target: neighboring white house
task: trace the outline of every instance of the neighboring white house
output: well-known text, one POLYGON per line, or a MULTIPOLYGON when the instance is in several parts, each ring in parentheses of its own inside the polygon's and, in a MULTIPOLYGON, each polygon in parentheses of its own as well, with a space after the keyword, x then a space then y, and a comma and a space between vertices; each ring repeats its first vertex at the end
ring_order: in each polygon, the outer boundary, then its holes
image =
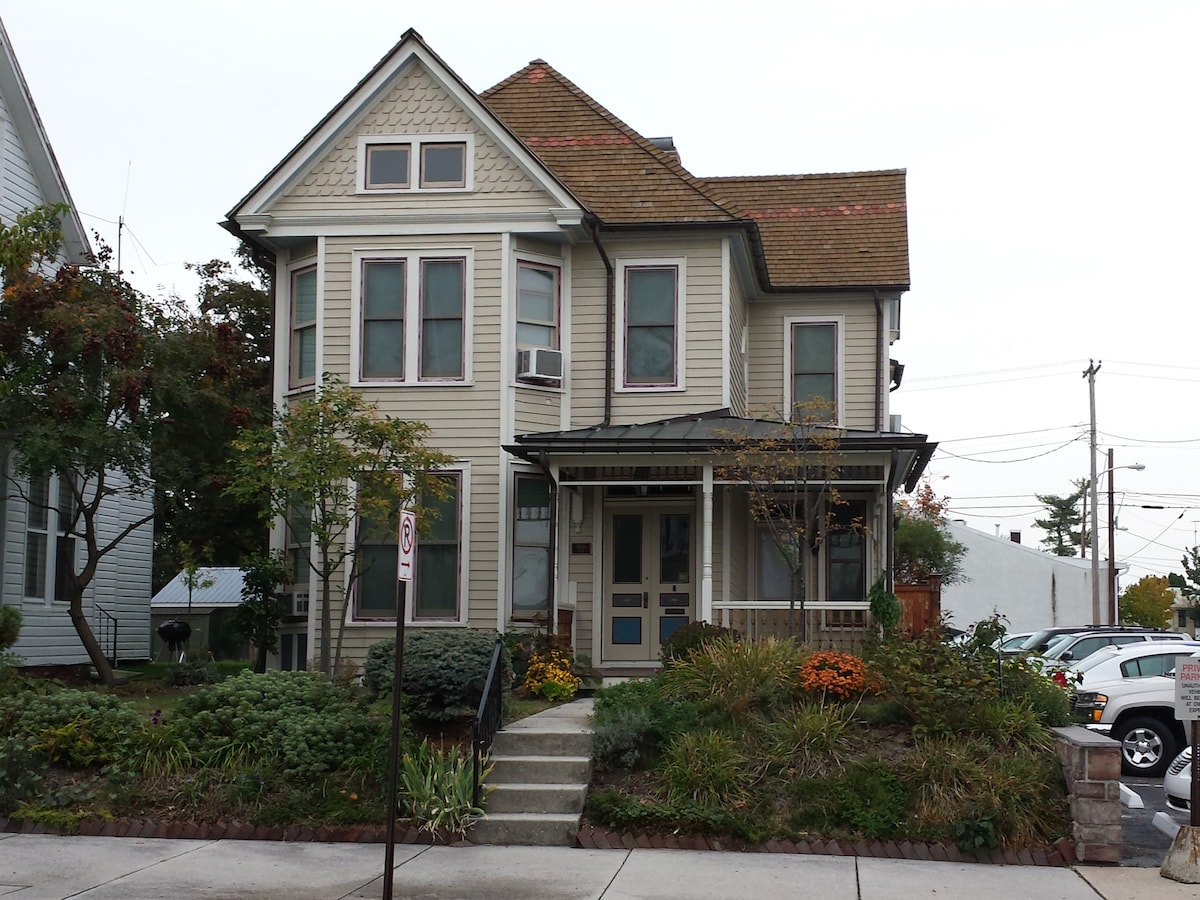
MULTIPOLYGON (((941 603, 942 614, 950 616, 952 627, 963 629, 995 613, 1004 615, 1010 632, 1037 630, 1046 627, 1092 624, 1091 560, 1077 557, 1062 557, 1021 544, 1007 536, 996 536, 952 521, 945 526, 949 536, 967 548, 962 564, 963 573, 970 580, 942 587, 941 603)), ((1107 624, 1107 559, 1100 562, 1102 624, 1107 624)))
MULTIPOLYGON (((56 478, 16 482, 8 478, 13 463, 3 444, 3 431, 0 423, 0 524, 4 525, 0 547, 0 604, 20 609, 24 625, 14 651, 30 666, 76 665, 89 659, 68 617, 62 573, 78 560, 79 540, 59 526, 69 503, 56 478)), ((64 203, 70 209, 63 218, 64 262, 81 264, 91 259, 90 247, 2 23, 0 27, 0 222, 10 226, 20 212, 42 205, 64 203)), ((148 523, 129 536, 117 549, 104 558, 84 598, 84 609, 103 650, 112 659, 147 658, 149 649, 152 526, 148 523)), ((103 524, 102 542, 150 511, 151 497, 133 498, 123 493, 121 505, 112 505, 103 524)))

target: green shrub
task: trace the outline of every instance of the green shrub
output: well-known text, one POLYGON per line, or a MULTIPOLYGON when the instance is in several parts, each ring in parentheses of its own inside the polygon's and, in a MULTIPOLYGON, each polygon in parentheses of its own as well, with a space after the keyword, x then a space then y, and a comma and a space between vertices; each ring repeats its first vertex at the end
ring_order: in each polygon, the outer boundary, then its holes
POLYGON ((0 653, 7 650, 16 643, 22 624, 22 617, 20 611, 14 606, 0 606, 0 653))
POLYGON ((791 706, 803 693, 797 673, 808 652, 790 641, 770 638, 755 642, 735 640, 729 636, 716 639, 662 673, 663 691, 669 697, 699 702, 734 721, 742 720, 747 714, 756 713, 768 716, 791 706))
POLYGON ((793 778, 806 778, 827 774, 841 767, 840 760, 856 749, 861 728, 855 725, 854 709, 843 704, 812 702, 802 702, 790 710, 764 723, 762 735, 762 755, 769 766, 778 771, 785 771, 793 778))
POLYGON ((45 771, 50 766, 46 756, 35 748, 36 738, 29 734, 15 734, 0 732, 0 816, 9 816, 26 801, 41 794, 45 771))
MULTIPOLYGON (((477 712, 498 635, 496 631, 477 629, 424 629, 407 632, 405 642, 403 692, 412 702, 412 712, 415 717, 436 722, 472 719, 477 712)), ((369 649, 365 667, 364 683, 373 696, 389 692, 393 682, 395 643, 393 639, 376 643, 369 649)), ((501 675, 507 679, 507 665, 501 675)))
POLYGON ((908 801, 908 791, 891 769, 879 760, 865 759, 852 762, 838 782, 837 796, 841 804, 837 814, 841 824, 868 838, 878 839, 892 837, 897 834, 905 817, 908 801))
POLYGON ((69 768, 81 768, 109 763, 117 759, 133 739, 141 724, 141 717, 133 708, 110 695, 66 688, 45 690, 25 690, 0 696, 0 735, 31 738, 30 750, 44 757, 49 763, 69 768))
POLYGON ((661 646, 660 658, 664 667, 669 667, 679 660, 685 659, 693 653, 718 638, 724 637, 737 638, 730 629, 703 621, 695 621, 677 628, 661 646))
POLYGON ((168 665, 163 676, 164 685, 177 687, 201 685, 217 683, 220 679, 217 668, 213 662, 207 658, 207 654, 199 654, 180 662, 173 662, 168 665))
POLYGON ((727 834, 752 840, 750 818, 719 807, 706 807, 691 803, 675 805, 655 800, 631 797, 612 787, 603 787, 589 791, 585 803, 585 814, 589 822, 596 825, 621 829, 633 827, 650 827, 715 835, 727 834))
POLYGON ((195 758, 211 767, 233 771, 261 767, 273 768, 286 779, 303 780, 340 769, 346 760, 361 756, 384 725, 381 720, 368 718, 349 687, 331 682, 317 673, 276 671, 258 674, 247 671, 215 685, 203 687, 181 700, 170 721, 195 758))
POLYGON ((667 803, 678 806, 690 802, 705 807, 726 808, 745 804, 748 799, 752 775, 746 766, 747 760, 738 742, 728 735, 712 729, 679 734, 666 748, 659 773, 664 787, 667 803))
MULTIPOLYGON (((473 803, 474 781, 472 755, 453 746, 446 750, 431 746, 426 739, 402 756, 400 770, 400 795, 406 809, 423 830, 434 831, 444 829, 463 836, 472 822, 484 812, 473 803)), ((486 778, 492 767, 486 764, 480 774, 481 781, 486 778)))
POLYGON ((657 759, 661 747, 673 736, 695 726, 698 721, 698 707, 694 702, 668 699, 662 694, 660 679, 627 681, 596 691, 593 715, 593 755, 599 767, 632 769, 645 766, 657 759))

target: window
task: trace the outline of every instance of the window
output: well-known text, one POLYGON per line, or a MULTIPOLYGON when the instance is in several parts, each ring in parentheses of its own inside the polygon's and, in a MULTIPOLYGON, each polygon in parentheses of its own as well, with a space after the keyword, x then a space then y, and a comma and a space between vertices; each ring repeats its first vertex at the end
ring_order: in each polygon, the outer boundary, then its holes
POLYGON ((558 319, 559 270, 553 267, 523 262, 518 264, 517 285, 517 338, 518 348, 538 348, 559 349, 558 319))
POLYGON ((827 544, 828 574, 828 597, 829 601, 863 600, 866 596, 866 544, 863 526, 866 511, 865 502, 852 500, 833 507, 827 544))
POLYGON ((382 256, 360 257, 361 269, 356 294, 357 315, 353 326, 358 353, 357 378, 363 381, 431 382, 463 382, 468 376, 468 256, 445 257, 398 251, 382 256))
POLYGON ((402 378, 404 373, 404 321, 406 260, 368 261, 363 265, 362 310, 362 377, 374 379, 402 378))
POLYGON ((309 587, 311 568, 309 562, 311 539, 311 508, 298 501, 293 500, 288 514, 287 541, 287 551, 291 582, 294 591, 307 591, 309 587))
POLYGON ((365 187, 370 190, 403 189, 410 187, 410 166, 411 144, 376 144, 366 147, 366 166, 365 187))
POLYGON ((75 496, 67 480, 47 475, 31 476, 27 490, 24 571, 24 596, 28 599, 51 600, 65 603, 70 597, 71 580, 74 574, 77 543, 73 531, 78 510, 75 496))
MULTIPOLYGON (((428 511, 418 539, 413 582, 409 590, 407 606, 412 620, 457 621, 460 617, 462 538, 461 524, 462 472, 448 472, 437 475, 449 488, 446 498, 423 498, 420 505, 428 511)), ((394 620, 396 605, 399 507, 394 502, 385 506, 359 504, 370 511, 360 516, 358 523, 356 558, 355 618, 359 620, 394 620)), ((368 482, 359 491, 371 490, 368 482)))
POLYGON ((1175 668, 1177 655, 1183 654, 1170 653, 1140 657, 1120 664, 1120 670, 1123 677, 1130 678, 1165 675, 1175 668))
POLYGON ((316 374, 316 350, 317 272, 314 267, 292 274, 291 309, 290 385, 294 387, 314 383, 316 374))
POLYGON ((515 500, 513 514, 512 613, 514 619, 529 620, 537 614, 546 612, 551 572, 550 546, 551 542, 551 497, 549 481, 544 478, 518 475, 515 482, 515 500))
POLYGON ((465 186, 465 169, 466 147, 465 143, 455 142, 453 143, 424 143, 421 148, 421 171, 420 184, 422 188, 460 188, 465 186))
POLYGON ((455 191, 472 190, 473 176, 474 134, 453 134, 391 135, 365 135, 358 138, 357 169, 357 188, 360 193, 388 192, 455 191))
POLYGON ((622 387, 628 389, 656 389, 682 387, 680 372, 682 306, 679 289, 681 279, 680 265, 643 265, 625 264, 624 269, 625 301, 623 307, 623 360, 622 387))
POLYGON ((763 524, 757 528, 758 588, 759 599, 775 601, 789 600, 791 596, 791 568, 772 535, 769 526, 763 524))
POLYGON ((805 322, 791 321, 790 328, 788 403, 795 418, 811 418, 821 421, 837 421, 839 417, 838 374, 838 324, 834 322, 805 322))

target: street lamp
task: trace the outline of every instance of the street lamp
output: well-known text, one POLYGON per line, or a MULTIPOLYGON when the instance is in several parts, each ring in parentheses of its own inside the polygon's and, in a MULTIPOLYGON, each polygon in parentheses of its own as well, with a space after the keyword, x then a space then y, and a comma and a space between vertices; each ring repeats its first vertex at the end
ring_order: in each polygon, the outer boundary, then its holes
POLYGON ((1091 579, 1093 614, 1094 624, 1099 624, 1100 601, 1099 582, 1099 553, 1097 494, 1098 480, 1101 475, 1108 474, 1108 524, 1109 528, 1108 599, 1108 624, 1115 624, 1116 606, 1116 576, 1114 526, 1114 499, 1113 472, 1117 469, 1130 469, 1136 471, 1144 471, 1145 465, 1137 463, 1117 467, 1113 465, 1113 449, 1107 451, 1107 468, 1098 474, 1095 470, 1095 457, 1093 453, 1092 476, 1090 487, 1092 503, 1091 544, 1091 579))

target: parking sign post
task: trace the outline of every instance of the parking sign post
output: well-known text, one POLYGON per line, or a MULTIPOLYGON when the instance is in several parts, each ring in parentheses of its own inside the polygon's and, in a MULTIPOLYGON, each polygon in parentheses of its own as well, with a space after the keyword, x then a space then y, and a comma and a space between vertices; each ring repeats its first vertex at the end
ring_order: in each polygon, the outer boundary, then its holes
POLYGON ((1200 655, 1177 657, 1175 685, 1175 716, 1182 722, 1190 722, 1189 732, 1192 748, 1190 807, 1190 826, 1195 827, 1200 826, 1200 780, 1197 776, 1200 768, 1200 743, 1197 724, 1200 719, 1200 655))
POLYGON ((396 603, 396 628, 392 693, 392 714, 387 773, 387 810, 384 877, 383 882, 383 900, 393 900, 395 825, 397 815, 398 767, 405 626, 407 584, 413 580, 416 542, 416 516, 412 511, 402 509, 399 522, 396 603))

